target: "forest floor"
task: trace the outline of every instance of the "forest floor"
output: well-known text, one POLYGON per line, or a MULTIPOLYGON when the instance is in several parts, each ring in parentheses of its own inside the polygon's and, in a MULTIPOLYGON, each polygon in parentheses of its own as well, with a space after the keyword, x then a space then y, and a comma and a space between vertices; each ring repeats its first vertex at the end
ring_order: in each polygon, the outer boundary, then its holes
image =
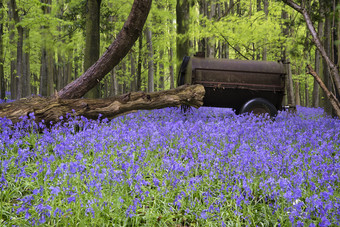
POLYGON ((0 226, 29 226, 33 225, 56 226, 203 226, 340 226, 340 164, 339 160, 340 140, 340 120, 325 116, 322 109, 298 107, 296 114, 280 113, 274 121, 268 118, 251 115, 236 115, 229 109, 201 107, 184 114, 177 107, 148 111, 141 111, 116 118, 110 121, 105 119, 94 121, 81 118, 68 118, 49 129, 26 119, 14 126, 7 119, 0 119, 0 226))

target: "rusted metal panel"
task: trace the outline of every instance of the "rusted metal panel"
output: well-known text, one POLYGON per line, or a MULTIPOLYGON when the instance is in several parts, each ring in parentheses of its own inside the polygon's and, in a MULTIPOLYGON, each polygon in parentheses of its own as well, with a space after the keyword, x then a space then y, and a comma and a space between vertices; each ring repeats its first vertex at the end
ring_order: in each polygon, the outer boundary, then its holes
POLYGON ((204 105, 208 106, 229 107, 238 110, 244 103, 253 98, 261 97, 266 99, 272 103, 277 109, 281 109, 281 105, 285 89, 285 68, 283 64, 279 62, 259 61, 249 61, 205 58, 191 57, 187 64, 185 74, 182 74, 186 77, 181 79, 182 83, 191 84, 202 84, 206 90, 206 94, 204 100, 204 105))

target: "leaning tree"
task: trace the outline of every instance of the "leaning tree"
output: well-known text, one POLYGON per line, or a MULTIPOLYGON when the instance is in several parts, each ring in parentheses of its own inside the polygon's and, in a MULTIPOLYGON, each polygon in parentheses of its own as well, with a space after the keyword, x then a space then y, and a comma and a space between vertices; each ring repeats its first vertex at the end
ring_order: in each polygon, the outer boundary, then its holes
MULTIPOLYGON (((312 39, 315 45, 321 54, 327 65, 326 66, 331 76, 335 86, 336 91, 340 94, 340 77, 338 67, 331 59, 327 54, 324 47, 321 42, 315 29, 309 14, 306 8, 301 5, 298 4, 292 0, 283 0, 283 2, 298 12, 303 15, 308 29, 312 35, 312 39)), ((327 97, 330 101, 334 110, 336 114, 340 119, 340 106, 339 101, 333 93, 328 90, 326 86, 324 86, 322 81, 309 64, 307 67, 308 73, 312 75, 316 79, 320 86, 324 91, 327 97)), ((301 3, 305 3, 304 1, 301 3)))
POLYGON ((189 105, 199 108, 203 103, 203 99, 205 92, 203 85, 184 86, 166 91, 149 93, 139 92, 129 93, 118 97, 95 100, 93 99, 81 99, 87 92, 98 84, 105 76, 109 72, 125 57, 135 42, 139 37, 146 21, 152 4, 152 0, 135 0, 130 13, 126 22, 114 41, 98 61, 91 66, 83 75, 67 85, 52 97, 43 98, 41 97, 33 97, 21 99, 11 103, 0 104, 0 118, 5 117, 9 119, 14 123, 19 121, 21 116, 29 116, 33 113, 36 121, 54 122, 58 121, 60 116, 64 116, 68 113, 75 115, 81 115, 91 119, 96 119, 100 115, 104 118, 110 118, 141 109, 151 109, 168 107, 172 106, 189 105))

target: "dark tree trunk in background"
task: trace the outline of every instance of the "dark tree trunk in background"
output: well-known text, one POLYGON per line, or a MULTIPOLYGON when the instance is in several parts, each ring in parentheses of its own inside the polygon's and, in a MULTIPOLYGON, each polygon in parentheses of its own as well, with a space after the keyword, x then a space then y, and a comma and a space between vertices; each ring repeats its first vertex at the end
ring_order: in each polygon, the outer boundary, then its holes
POLYGON ((169 49, 170 67, 169 65, 170 77, 170 89, 173 89, 175 86, 174 72, 173 59, 173 50, 171 46, 169 49))
MULTIPOLYGON (((204 56, 206 56, 206 39, 204 38, 200 38, 202 39, 198 40, 198 51, 204 53, 204 56)), ((207 7, 206 0, 200 0, 199 3, 199 12, 200 16, 206 16, 206 9, 207 7)), ((201 27, 205 27, 206 26, 204 21, 201 21, 199 22, 201 27)), ((178 33, 178 29, 177 27, 177 31, 178 33)), ((180 60, 182 60, 181 58, 180 60)), ((178 12, 177 13, 178 15, 178 12)))
POLYGON ((307 79, 305 81, 305 103, 304 103, 306 107, 309 107, 310 106, 309 97, 309 89, 307 79))
POLYGON ((139 37, 138 54, 138 58, 137 73, 137 85, 136 89, 137 91, 141 91, 142 77, 142 61, 143 45, 143 35, 141 32, 141 35, 139 37))
MULTIPOLYGON (((213 34, 211 34, 206 40, 207 56, 210 58, 214 58, 215 56, 215 39, 213 34)), ((213 20, 216 16, 216 4, 214 0, 212 0, 209 2, 210 7, 207 7, 207 16, 209 20, 213 20)))
MULTIPOLYGON (((40 80, 40 94, 43 96, 52 96, 54 93, 54 62, 53 51, 48 42, 49 38, 48 31, 47 33, 48 28, 46 26, 42 26, 42 35, 43 41, 41 53, 41 59, 40 80)), ((43 3, 42 10, 44 14, 50 14, 51 12, 51 0, 41 0, 41 3, 43 3)))
MULTIPOLYGON (((164 71, 164 65, 161 61, 159 64, 159 89, 160 91, 164 90, 165 86, 164 71)), ((162 50, 164 49, 160 50, 160 59, 162 60, 164 56, 164 51, 162 50)))
POLYGON ((5 99, 6 93, 6 87, 4 73, 4 53, 3 48, 4 50, 3 41, 3 37, 2 39, 3 33, 3 23, 4 9, 3 0, 0 0, 0 99, 5 99))
POLYGON ((177 0, 176 8, 177 36, 176 42, 177 50, 176 48, 177 54, 177 72, 179 71, 180 63, 181 63, 184 56, 189 55, 189 38, 187 37, 187 33, 189 29, 189 17, 190 7, 189 0, 177 0))
MULTIPOLYGON (((286 65, 286 69, 287 75, 286 80, 286 84, 287 100, 287 104, 295 106, 296 104, 294 96, 294 89, 292 77, 291 66, 289 62, 288 65, 287 63, 286 65)), ((288 63, 289 61, 289 59, 288 58, 287 61, 288 63)))
MULTIPOLYGON (((316 108, 317 107, 319 107, 319 102, 320 92, 319 85, 316 78, 314 78, 312 100, 312 106, 316 108)), ((315 52, 315 72, 319 75, 320 75, 321 59, 320 51, 316 49, 315 52)), ((318 35, 320 39, 323 35, 323 9, 322 11, 320 7, 320 17, 318 23, 318 35)))
POLYGON ((136 88, 136 71, 135 58, 133 53, 130 53, 130 57, 131 67, 130 72, 131 70, 131 82, 130 87, 131 85, 130 91, 134 92, 137 91, 136 88))
MULTIPOLYGON (((84 58, 84 71, 91 67, 99 58, 100 50, 100 10, 101 0, 87 0, 86 9, 86 38, 84 58)), ((101 94, 100 87, 99 83, 93 88, 87 92, 86 97, 89 98, 100 98, 101 94)))
MULTIPOLYGON (((323 44, 325 52, 327 56, 331 57, 331 20, 330 15, 331 11, 325 3, 323 3, 322 6, 325 13, 324 35, 323 38, 324 42, 323 44)), ((326 86, 329 91, 333 91, 332 86, 332 82, 330 73, 328 69, 326 60, 324 58, 323 60, 323 74, 322 72, 323 77, 322 79, 326 86)), ((326 113, 331 114, 332 110, 332 107, 329 99, 325 98, 328 96, 327 95, 323 90, 323 95, 324 99, 322 101, 322 105, 326 113)))
POLYGON ((148 90, 146 91, 151 92, 155 91, 154 90, 154 67, 153 54, 152 37, 152 33, 149 27, 148 26, 145 30, 146 40, 148 48, 148 90))
POLYGON ((111 74, 111 85, 110 96, 112 97, 118 95, 117 77, 116 72, 114 67, 111 71, 110 76, 111 74))
POLYGON ((295 86, 295 90, 294 88, 295 94, 295 105, 301 105, 300 98, 300 85, 299 81, 296 81, 294 82, 295 86))
POLYGON ((29 34, 30 30, 28 28, 24 28, 23 34, 24 36, 24 46, 26 47, 24 52, 23 53, 23 60, 22 87, 22 97, 27 97, 31 95, 32 95, 31 90, 31 80, 30 61, 30 51, 29 34))
MULTIPOLYGON (((11 62, 10 60, 10 92, 11 94, 10 99, 15 100, 16 98, 17 88, 17 84, 16 63, 16 54, 13 48, 10 51, 11 62)), ((8 4, 8 17, 10 22, 9 25, 9 37, 10 41, 9 41, 11 46, 15 46, 15 30, 14 13, 12 7, 11 1, 9 1, 8 4)))
POLYGON ((23 46, 24 32, 24 28, 19 24, 20 20, 17 6, 15 0, 10 0, 10 6, 17 31, 18 35, 17 41, 17 45, 16 66, 16 80, 17 84, 16 91, 16 99, 19 99, 23 97, 22 91, 23 87, 23 46))
POLYGON ((92 88, 108 73, 120 62, 120 60, 124 58, 133 45, 140 35, 150 10, 151 6, 152 0, 135 0, 132 7, 130 14, 122 29, 117 36, 116 40, 110 45, 106 51, 98 61, 94 64, 80 77, 66 86, 60 91, 58 93, 59 98, 79 98, 83 96, 88 90, 92 88))

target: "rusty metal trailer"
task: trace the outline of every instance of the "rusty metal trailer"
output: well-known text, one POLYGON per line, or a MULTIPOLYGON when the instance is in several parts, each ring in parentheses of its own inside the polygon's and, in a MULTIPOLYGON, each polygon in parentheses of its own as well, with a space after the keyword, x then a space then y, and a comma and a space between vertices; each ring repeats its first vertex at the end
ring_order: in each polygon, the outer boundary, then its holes
POLYGON ((278 110, 282 110, 282 103, 285 92, 285 87, 286 73, 284 64, 281 62, 259 61, 218 59, 195 57, 184 57, 178 77, 178 85, 189 84, 202 84, 205 88, 206 92, 203 106, 235 108, 237 114, 248 112, 253 112, 256 114, 267 113, 271 116, 275 116, 278 110))

